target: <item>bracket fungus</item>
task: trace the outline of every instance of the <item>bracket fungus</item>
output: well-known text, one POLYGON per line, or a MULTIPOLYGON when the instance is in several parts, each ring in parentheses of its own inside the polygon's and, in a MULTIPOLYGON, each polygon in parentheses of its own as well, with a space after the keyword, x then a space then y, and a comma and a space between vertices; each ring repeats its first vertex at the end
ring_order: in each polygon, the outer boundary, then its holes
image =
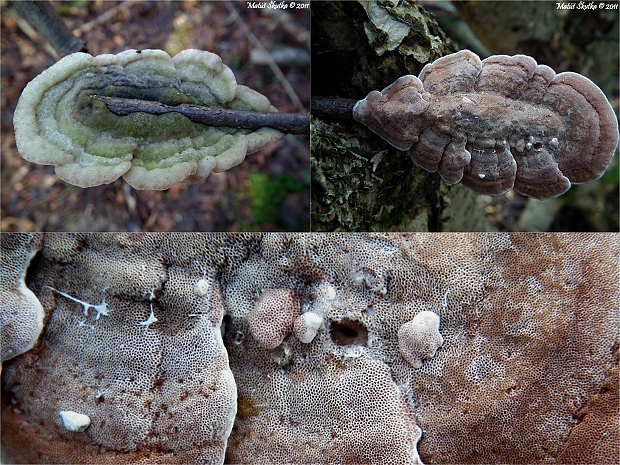
POLYGON ((438 172, 449 185, 460 181, 479 194, 500 195, 513 188, 525 195, 539 199, 555 197, 567 191, 571 185, 597 180, 605 171, 618 145, 618 125, 615 113, 602 91, 591 81, 582 75, 571 72, 557 73, 526 55, 496 55, 482 60, 468 49, 441 58, 425 66, 418 77, 410 75, 401 77, 381 91, 372 91, 354 106, 353 117, 399 150, 408 151, 414 162, 430 172, 438 172))
POLYGON ((213 53, 191 49, 182 51, 173 58, 162 50, 127 50, 116 55, 106 54, 94 57, 84 53, 75 53, 65 57, 31 81, 23 91, 14 114, 15 137, 19 153, 25 159, 35 163, 55 165, 56 174, 66 182, 82 187, 89 187, 112 182, 122 176, 133 188, 163 190, 182 180, 198 181, 205 178, 212 172, 221 172, 241 163, 247 155, 280 138, 282 134, 275 129, 261 128, 254 130, 210 126, 197 123, 178 113, 155 115, 138 112, 120 116, 110 112, 104 102, 91 98, 95 96, 129 98, 154 101, 173 106, 185 103, 212 107, 263 112, 277 112, 265 96, 236 82, 233 72, 213 53))

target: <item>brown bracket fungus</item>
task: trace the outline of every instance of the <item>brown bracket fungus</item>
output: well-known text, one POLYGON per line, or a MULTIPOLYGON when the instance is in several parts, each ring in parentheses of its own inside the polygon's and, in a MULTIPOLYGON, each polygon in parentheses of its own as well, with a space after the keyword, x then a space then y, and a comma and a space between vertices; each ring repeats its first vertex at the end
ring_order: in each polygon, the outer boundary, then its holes
POLYGON ((425 66, 418 77, 410 75, 401 77, 380 92, 375 90, 354 106, 353 117, 400 150, 408 151, 416 164, 429 171, 438 172, 448 184, 462 182, 477 193, 496 195, 505 193, 513 187, 525 195, 540 199, 555 197, 567 191, 571 185, 597 180, 607 169, 618 143, 618 127, 616 115, 604 94, 593 82, 581 75, 570 72, 557 74, 548 66, 538 65, 533 58, 523 55, 508 56, 498 55, 481 60, 472 52, 464 50, 441 58, 425 66))
POLYGON ((222 108, 266 112, 277 112, 265 96, 237 83, 231 70, 213 53, 192 49, 183 51, 172 58, 162 50, 128 50, 115 55, 107 54, 94 57, 84 53, 75 53, 65 57, 31 81, 23 91, 14 114, 15 138, 21 157, 36 163, 56 165, 56 174, 66 182, 82 187, 89 187, 112 182, 122 176, 133 188, 161 190, 186 179, 193 181, 202 180, 212 172, 221 172, 241 163, 247 155, 280 138, 283 134, 269 127, 252 130, 209 126, 196 123, 177 113, 154 115, 137 112, 122 116, 111 113, 104 102, 92 99, 91 95, 151 100, 174 106, 185 103, 222 108))

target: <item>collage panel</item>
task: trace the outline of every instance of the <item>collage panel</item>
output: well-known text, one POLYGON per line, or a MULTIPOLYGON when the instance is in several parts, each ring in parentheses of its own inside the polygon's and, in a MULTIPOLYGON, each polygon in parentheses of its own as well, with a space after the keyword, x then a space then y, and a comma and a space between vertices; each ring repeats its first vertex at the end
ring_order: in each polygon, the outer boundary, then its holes
POLYGON ((385 0, 61 0, 1 2, 0 324, 1 374, 0 463, 281 464, 603 464, 620 462, 620 170, 618 153, 619 1, 588 2, 385 0))
POLYGON ((2 230, 12 231, 309 231, 309 187, 310 9, 257 8, 244 1, 136 1, 101 1, 13 2, 2 4, 2 89, 2 230))
POLYGON ((2 338, 2 463, 354 464, 507 463, 614 463, 619 443, 618 414, 619 236, 606 233, 416 233, 219 233, 56 233, 34 234, 3 233, 1 246, 0 315, 2 338))
POLYGON ((503 2, 312 1, 312 223, 314 231, 618 231, 618 61, 618 3, 503 2))

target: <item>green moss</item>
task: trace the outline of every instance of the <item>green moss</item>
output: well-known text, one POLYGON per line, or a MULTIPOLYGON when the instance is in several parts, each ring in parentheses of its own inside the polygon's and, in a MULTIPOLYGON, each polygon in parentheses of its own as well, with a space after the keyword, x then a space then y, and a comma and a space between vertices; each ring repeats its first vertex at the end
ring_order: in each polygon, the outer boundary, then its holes
POLYGON ((286 229, 280 210, 287 198, 290 194, 304 190, 308 186, 304 182, 296 179, 288 174, 280 174, 270 177, 265 174, 258 172, 252 172, 248 178, 248 186, 245 194, 251 205, 251 219, 250 223, 242 226, 242 230, 251 231, 255 230, 262 225, 276 225, 286 229))

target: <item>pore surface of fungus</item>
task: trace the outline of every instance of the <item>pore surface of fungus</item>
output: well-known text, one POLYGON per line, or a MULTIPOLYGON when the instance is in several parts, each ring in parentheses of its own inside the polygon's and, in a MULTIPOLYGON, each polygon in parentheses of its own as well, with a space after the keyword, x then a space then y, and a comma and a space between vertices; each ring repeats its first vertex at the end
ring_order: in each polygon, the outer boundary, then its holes
POLYGON ((448 184, 461 182, 479 194, 501 195, 514 187, 522 194, 540 199, 555 197, 567 191, 572 183, 579 184, 599 179, 609 164, 618 144, 618 127, 616 115, 604 94, 594 83, 582 75, 570 72, 557 74, 548 66, 538 65, 533 58, 523 55, 508 56, 498 55, 481 60, 472 52, 465 50, 441 58, 425 66, 419 76, 403 76, 381 91, 374 91, 355 105, 352 116, 398 149, 409 152, 414 162, 430 172, 438 172, 448 184))
POLYGON ((7 360, 29 350, 36 344, 43 326, 44 310, 36 295, 26 286, 25 281, 27 268, 41 245, 41 236, 17 236, 2 236, 2 246, 0 250, 1 265, 0 274, 0 319, 1 361, 7 360))
POLYGON ((299 313, 299 304, 297 295, 293 291, 286 289, 266 289, 260 296, 257 301, 255 308, 248 318, 249 329, 251 334, 262 347, 269 349, 273 349, 280 345, 286 336, 292 332, 295 318, 299 313))
POLYGON ((296 318, 293 327, 294 333, 299 340, 304 343, 310 343, 315 337, 318 330, 321 326, 323 322, 323 318, 319 315, 313 312, 306 312, 296 318))
POLYGON ((14 121, 16 142, 21 157, 36 163, 56 165, 56 174, 67 182, 82 187, 89 187, 112 182, 122 176, 133 188, 162 190, 189 177, 190 182, 204 179, 212 172, 224 171, 242 162, 246 155, 281 137, 281 132, 267 128, 250 130, 208 126, 194 122, 177 113, 154 115, 139 112, 121 116, 111 113, 104 102, 92 99, 92 95, 150 100, 173 106, 186 103, 213 107, 265 112, 277 111, 263 95, 237 83, 231 70, 213 53, 191 49, 182 51, 173 58, 161 50, 128 50, 115 55, 107 54, 94 57, 84 53, 75 53, 67 56, 38 76, 26 86, 15 110, 14 121))
MULTIPOLYGON (((26 285, 41 303, 45 314, 42 332, 31 349, 3 363, 1 432, 3 463, 288 463, 321 464, 519 463, 616 462, 618 455, 618 357, 620 240, 618 234, 332 234, 328 235, 288 234, 46 234, 30 262, 33 247, 26 235, 3 235, 0 247, 10 249, 26 285), (400 329, 421 315, 428 316, 435 347, 439 317, 443 347, 416 368, 402 356, 400 329), (300 340, 294 321, 313 313, 324 320, 310 343, 300 340), (267 350, 251 323, 258 309, 266 313, 259 320, 280 329, 267 350), (88 416, 91 424, 82 432, 67 430, 58 413, 66 411, 88 416), (107 303, 109 314, 99 318, 82 303, 107 303)), ((27 324, 29 309, 26 301, 23 324, 27 324)))

